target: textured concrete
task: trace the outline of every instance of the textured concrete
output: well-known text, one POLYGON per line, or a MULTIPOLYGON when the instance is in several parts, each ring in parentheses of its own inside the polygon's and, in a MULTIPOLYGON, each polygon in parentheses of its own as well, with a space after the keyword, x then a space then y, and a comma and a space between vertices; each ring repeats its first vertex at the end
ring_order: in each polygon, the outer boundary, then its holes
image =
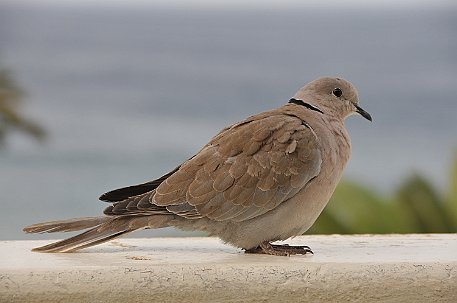
POLYGON ((30 252, 31 248, 49 241, 0 241, 0 302, 269 302, 337 302, 348 301, 371 302, 457 302, 457 234, 444 235, 342 236, 306 236, 295 238, 287 243, 309 245, 316 255, 284 257, 245 254, 240 250, 225 245, 213 238, 176 238, 122 239, 77 253, 43 254, 30 252))

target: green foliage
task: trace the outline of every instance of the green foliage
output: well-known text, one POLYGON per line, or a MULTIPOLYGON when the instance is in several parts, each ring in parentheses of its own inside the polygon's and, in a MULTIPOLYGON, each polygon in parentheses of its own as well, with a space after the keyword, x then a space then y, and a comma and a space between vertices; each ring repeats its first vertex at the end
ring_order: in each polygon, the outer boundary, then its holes
POLYGON ((321 234, 339 233, 343 234, 362 233, 410 233, 457 232, 457 152, 452 167, 449 188, 447 195, 441 194, 423 177, 419 175, 414 175, 407 179, 394 193, 393 197, 384 197, 360 185, 350 182, 341 182, 328 205, 314 225, 308 233, 321 234))
POLYGON ((456 223, 457 219, 457 151, 454 155, 454 164, 451 169, 451 173, 448 186, 448 190, 446 200, 446 209, 448 209, 451 217, 456 223))
POLYGON ((0 147, 3 145, 7 134, 14 130, 20 131, 37 139, 40 140, 44 139, 45 133, 41 127, 33 122, 23 117, 20 113, 20 108, 24 94, 12 77, 9 71, 2 69, 0 72, 0 147))

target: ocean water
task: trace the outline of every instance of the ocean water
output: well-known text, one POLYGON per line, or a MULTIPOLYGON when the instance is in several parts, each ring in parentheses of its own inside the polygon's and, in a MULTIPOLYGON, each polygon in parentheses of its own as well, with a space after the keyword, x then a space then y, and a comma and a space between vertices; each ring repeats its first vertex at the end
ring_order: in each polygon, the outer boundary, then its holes
MULTIPOLYGON (((449 165, 457 146, 457 13, 456 7, 383 9, 329 8, 310 7, 245 10, 241 9, 141 7, 117 8, 13 5, 0 5, 0 65, 13 71, 16 79, 27 93, 23 112, 43 125, 50 133, 45 144, 39 144, 19 134, 12 134, 7 147, 0 151, 0 239, 29 239, 21 231, 22 226, 40 221, 98 214, 107 204, 96 201, 99 194, 114 188, 150 180, 167 172, 192 155, 220 129, 249 115, 282 105, 305 83, 322 75, 339 75, 358 86, 362 107, 374 116, 373 124, 355 115, 346 121, 353 142, 353 155, 344 176, 386 193, 392 192, 405 177, 415 172, 422 173, 440 188, 445 189, 449 165)), ((150 235, 174 234, 173 230, 146 233, 150 235)))

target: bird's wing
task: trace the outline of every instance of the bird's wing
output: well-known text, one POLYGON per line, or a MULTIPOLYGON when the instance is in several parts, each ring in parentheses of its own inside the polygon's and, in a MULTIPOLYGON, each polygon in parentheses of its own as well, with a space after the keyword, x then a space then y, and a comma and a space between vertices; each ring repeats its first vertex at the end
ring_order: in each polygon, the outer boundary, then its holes
POLYGON ((188 218, 205 217, 219 221, 229 220, 242 221, 262 215, 293 196, 319 173, 322 160, 318 139, 309 125, 296 116, 273 111, 268 114, 260 114, 227 128, 217 135, 195 156, 181 165, 178 170, 165 179, 149 196, 149 202, 156 207, 164 207, 171 212, 188 218))
MULTIPOLYGON (((157 179, 143 183, 129 186, 112 190, 103 194, 99 198, 100 201, 115 203, 120 202, 125 202, 138 199, 138 196, 150 196, 155 193, 155 189, 166 179, 176 172, 180 167, 180 165, 173 170, 157 179)), ((229 129, 249 122, 255 119, 257 116, 251 116, 243 121, 225 128, 220 131, 215 137, 215 138, 229 129)), ((263 113, 264 116, 266 113, 263 113)))
MULTIPOLYGON (((138 196, 149 196, 155 192, 154 190, 166 179, 176 172, 180 167, 180 165, 173 170, 157 179, 143 183, 120 188, 104 193, 99 198, 101 201, 114 203, 121 202, 125 202, 128 200, 133 200, 138 199, 138 196)), ((253 116, 239 123, 225 128, 220 131, 215 137, 219 135, 232 127, 251 121, 255 117, 253 116)))

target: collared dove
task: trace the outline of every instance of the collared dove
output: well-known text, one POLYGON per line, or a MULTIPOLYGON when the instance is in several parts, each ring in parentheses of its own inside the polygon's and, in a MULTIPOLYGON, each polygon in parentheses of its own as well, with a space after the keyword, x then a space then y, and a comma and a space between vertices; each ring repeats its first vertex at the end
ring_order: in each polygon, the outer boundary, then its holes
POLYGON ((105 216, 73 219, 34 224, 23 229, 27 233, 88 230, 71 238, 33 249, 40 252, 69 252, 96 245, 133 231, 141 229, 168 227, 172 226, 184 230, 199 230, 220 238, 226 243, 243 249, 249 253, 261 253, 273 255, 285 255, 313 253, 308 246, 273 245, 271 242, 302 234, 311 227, 328 202, 340 178, 351 153, 350 139, 344 125, 344 119, 356 112, 371 121, 371 116, 358 105, 358 92, 352 84, 340 78, 325 77, 313 81, 301 88, 288 103, 276 109, 257 114, 223 129, 192 157, 167 174, 153 181, 114 190, 101 195, 100 200, 112 203, 104 212, 105 216))

